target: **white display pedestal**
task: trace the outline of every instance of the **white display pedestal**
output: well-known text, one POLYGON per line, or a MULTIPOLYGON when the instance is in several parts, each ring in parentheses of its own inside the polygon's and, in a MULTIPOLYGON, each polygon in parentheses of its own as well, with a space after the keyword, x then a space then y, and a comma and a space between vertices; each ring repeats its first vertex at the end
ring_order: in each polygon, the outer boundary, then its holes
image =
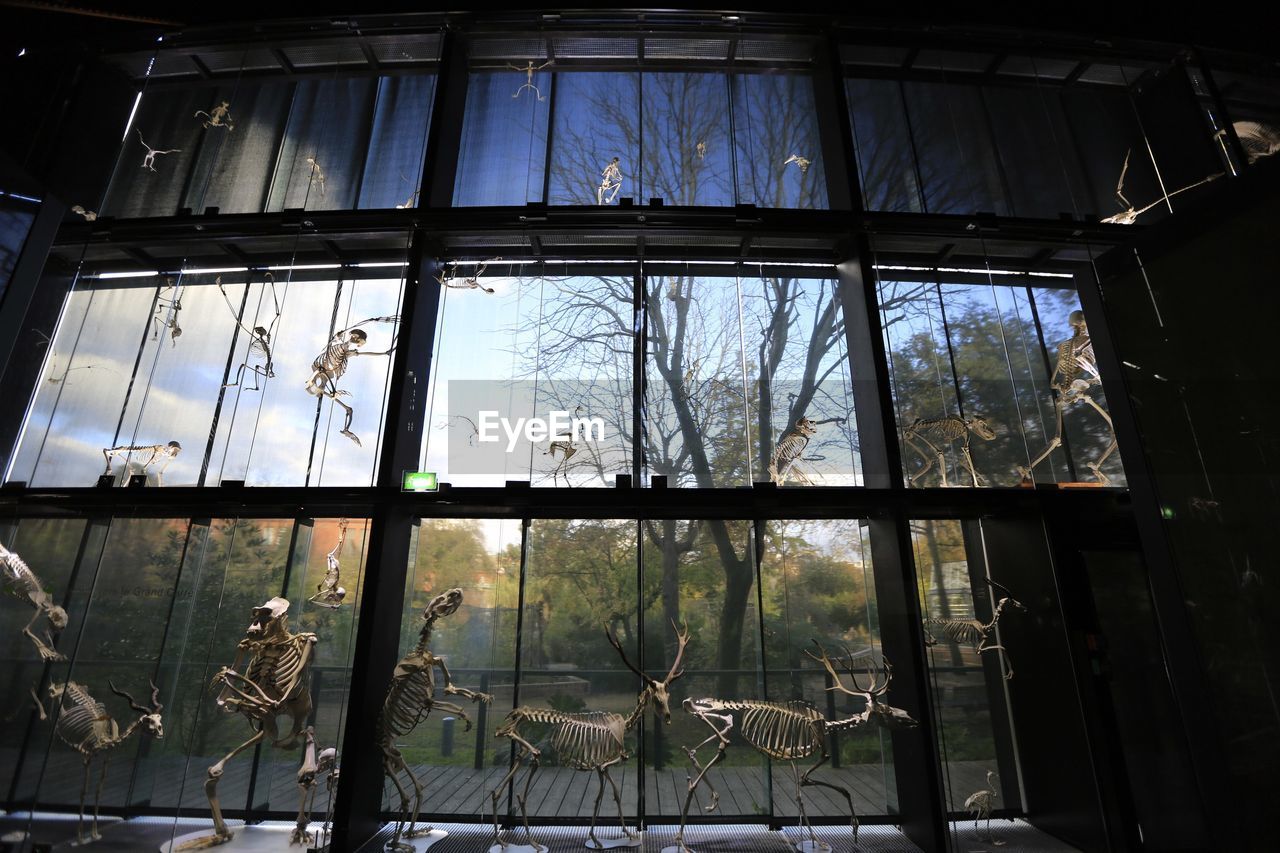
MULTIPOLYGON (((427 832, 410 837, 402 836, 400 840, 400 844, 411 846, 415 851, 415 853, 423 853, 428 850, 431 846, 442 840, 449 835, 446 830, 434 828, 427 832)), ((385 847, 386 850, 390 850, 390 847, 385 847)))
POLYGON ((638 833, 635 837, 629 837, 625 836, 613 839, 601 839, 597 842, 589 838, 584 842, 584 846, 589 849, 605 849, 628 848, 636 848, 642 846, 644 840, 638 833))
POLYGON ((535 843, 533 844, 509 844, 505 846, 498 844, 492 845, 489 849, 489 853, 547 853, 548 847, 535 843))
POLYGON ((833 847, 825 842, 808 839, 806 839, 795 844, 795 849, 801 853, 830 853, 833 847))
MULTIPOLYGON (((302 851, 307 848, 302 845, 290 845, 290 840, 294 827, 294 823, 274 822, 245 826, 241 821, 227 821, 228 828, 234 833, 231 840, 205 849, 214 850, 218 853, 278 853, 289 850, 302 851)), ((177 853, 184 843, 212 835, 213 831, 211 827, 184 834, 159 846, 160 853, 177 853)), ((312 822, 307 829, 314 837, 318 836, 322 828, 322 822, 312 822)))

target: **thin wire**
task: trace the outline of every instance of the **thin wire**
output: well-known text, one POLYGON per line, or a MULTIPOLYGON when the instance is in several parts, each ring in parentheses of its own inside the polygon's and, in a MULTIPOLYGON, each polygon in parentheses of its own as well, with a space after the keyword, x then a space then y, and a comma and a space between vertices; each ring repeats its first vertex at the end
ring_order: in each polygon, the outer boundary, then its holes
MULTIPOLYGON (((541 341, 544 325, 544 313, 545 283, 540 274, 539 280, 538 322, 535 340, 535 348, 533 410, 531 414, 536 415, 540 390, 542 348, 541 341)), ((534 446, 532 440, 529 447, 528 468, 528 476, 531 483, 533 479, 533 462, 534 446)), ((513 359, 516 357, 513 349, 513 359)))
MULTIPOLYGON (((1041 437, 1047 441, 1047 425, 1045 421, 1043 409, 1039 402, 1042 398, 1040 392, 1027 343, 1026 323, 1018 309, 1017 293, 1010 287, 1010 293, 1014 300, 1014 308, 1018 321, 1018 336, 1022 347, 1028 380, 1031 385, 1032 395, 1035 402, 1034 408, 1041 432, 1041 437)), ((1032 300, 1031 288, 1026 286, 1026 296, 1028 300, 1032 300)), ((1054 470, 1053 475, 1056 482, 1057 474, 1054 470)), ((1026 438, 1024 430, 1024 443, 1026 438)))
POLYGON ((990 261, 985 244, 985 240, 980 233, 979 238, 980 245, 987 271, 988 283, 991 290, 993 303, 995 306, 996 314, 1006 369, 1009 378, 1019 430, 1027 459, 1031 458, 1029 445, 1027 439, 1020 399, 1017 393, 1017 383, 1014 374, 1006 336, 1004 323, 996 288, 990 272, 990 261))
MULTIPOLYGON (((751 422, 751 412, 750 399, 748 395, 747 368, 745 344, 743 297, 740 272, 735 271, 735 285, 737 300, 737 313, 742 393, 744 412, 745 460, 746 465, 745 472, 747 484, 751 484, 754 475, 752 453, 751 422)), ((692 294, 693 283, 691 279, 690 286, 692 294)))

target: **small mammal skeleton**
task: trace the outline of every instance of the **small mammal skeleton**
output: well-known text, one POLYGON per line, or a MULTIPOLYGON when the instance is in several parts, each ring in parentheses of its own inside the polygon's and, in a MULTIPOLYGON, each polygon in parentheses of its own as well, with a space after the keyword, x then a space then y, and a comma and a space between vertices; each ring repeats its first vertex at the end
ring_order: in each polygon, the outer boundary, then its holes
POLYGON ((347 518, 341 518, 339 522, 339 532, 337 542, 334 547, 326 556, 327 572, 321 583, 317 585, 317 592, 308 600, 316 605, 330 609, 338 609, 342 604, 347 591, 340 584, 340 569, 339 556, 345 540, 349 523, 347 518))
POLYGON ((768 471, 771 481, 782 486, 790 473, 807 486, 812 484, 808 477, 797 468, 793 467, 795 462, 800 459, 812 436, 816 434, 818 426, 829 423, 844 424, 845 418, 832 418, 816 421, 801 416, 792 427, 787 430, 779 440, 772 453, 768 467, 768 471))
POLYGON ((353 327, 335 332, 326 348, 312 363, 313 374, 305 384, 305 390, 313 396, 330 398, 345 411, 345 421, 340 433, 355 442, 358 446, 362 446, 359 437, 350 430, 354 412, 352 408, 338 398, 351 395, 337 387, 337 380, 345 374, 349 360, 358 356, 388 356, 394 352, 395 342, 387 351, 370 353, 362 352, 358 349, 367 343, 367 335, 359 326, 366 323, 381 322, 392 323, 400 321, 398 315, 366 319, 353 327))
POLYGON ((1199 181, 1166 194, 1161 199, 1137 210, 1123 194, 1123 189, 1131 152, 1131 148, 1126 154, 1116 191, 1117 199, 1125 208, 1122 212, 1102 219, 1101 222, 1109 224, 1134 224, 1138 216, 1164 203, 1167 199, 1214 180, 1222 176, 1221 172, 1210 175, 1199 181))
POLYGON ((792 153, 784 162, 784 166, 793 163, 797 165, 802 174, 806 174, 811 164, 811 160, 798 154, 792 153))
MULTIPOLYGON (((157 471, 157 485, 162 485, 163 472, 182 449, 178 441, 171 441, 167 444, 145 445, 128 445, 102 449, 106 463, 104 475, 110 475, 113 456, 138 454, 134 461, 142 460, 139 473, 147 474, 150 466, 158 462, 160 466, 157 471)), ((128 471, 129 460, 126 460, 124 474, 128 471)))
POLYGON ((32 643, 43 661, 65 661, 66 657, 54 649, 55 635, 67 626, 68 619, 66 611, 54 602, 51 596, 45 591, 44 584, 19 555, 0 544, 0 573, 3 579, 3 591, 11 597, 28 604, 34 608, 35 613, 22 632, 32 643), (46 621, 43 640, 32 631, 35 625, 41 618, 46 621))
POLYGON ((933 635, 934 630, 949 642, 970 647, 979 655, 987 651, 999 651, 1007 669, 1005 680, 1012 680, 1014 673, 1005 648, 999 644, 988 642, 993 640, 996 627, 1006 607, 1025 612, 1028 608, 1011 596, 1009 590, 988 577, 985 582, 1003 595, 996 604, 990 621, 985 623, 977 619, 940 618, 932 617, 924 620, 925 630, 925 645, 930 646, 936 645, 940 640, 933 635))
POLYGON ((619 164, 620 158, 615 156, 602 172, 602 179, 600 184, 597 188, 597 203, 601 205, 612 203, 620 189, 623 179, 619 164), (609 193, 606 200, 606 193, 609 193))
POLYGON ((450 264, 448 276, 443 273, 437 275, 436 280, 443 287, 466 290, 473 289, 478 289, 492 295, 496 290, 479 284, 479 279, 484 273, 490 263, 496 263, 503 259, 499 256, 480 262, 472 277, 464 279, 461 284, 456 283, 456 264, 450 264))
POLYGON ((957 440, 962 440, 961 453, 971 476, 973 487, 985 485, 985 479, 976 472, 970 449, 971 435, 976 435, 986 441, 993 440, 997 435, 985 419, 979 416, 964 418, 957 415, 950 415, 942 418, 916 419, 903 430, 903 440, 921 456, 924 466, 908 479, 912 486, 936 465, 941 473, 941 485, 948 488, 947 467, 943 452, 939 445, 948 445, 957 440), (926 446, 928 451, 915 442, 918 441, 926 446))
POLYGON ((172 278, 166 278, 167 284, 159 288, 153 313, 153 340, 157 339, 161 328, 169 328, 172 345, 176 348, 176 338, 182 335, 183 331, 179 324, 179 316, 182 309, 181 301, 172 278))
POLYGON ((154 167, 155 156, 170 153, 179 153, 182 149, 176 149, 162 150, 153 148, 146 143, 141 133, 140 129, 136 129, 141 143, 147 152, 141 165, 143 168, 147 168, 154 172, 158 171, 154 167))
POLYGON ((439 669, 445 695, 456 695, 472 701, 489 704, 493 696, 455 686, 443 658, 429 651, 428 644, 436 622, 454 613, 462 603, 463 591, 455 587, 435 597, 427 606, 423 614, 424 621, 417 644, 396 666, 376 727, 376 739, 382 754, 384 772, 398 791, 400 806, 393 838, 387 843, 386 850, 412 853, 415 847, 400 840, 428 834, 432 827, 417 827, 421 804, 423 786, 405 761, 395 743, 397 739, 408 735, 435 709, 455 715, 464 721, 466 732, 471 729, 472 723, 464 708, 454 702, 435 699, 435 669, 439 669), (406 774, 414 791, 411 810, 409 793, 398 776, 406 774))
MULTIPOLYGON (((162 705, 159 701, 159 690, 152 681, 151 707, 142 706, 128 693, 118 689, 109 681, 111 691, 127 700, 130 706, 139 716, 121 732, 118 722, 108 714, 104 705, 93 697, 83 685, 70 681, 62 684, 50 684, 48 689, 56 713, 55 733, 61 741, 81 754, 84 772, 80 798, 76 844, 81 845, 101 839, 98 829, 99 805, 106 778, 110 751, 125 741, 138 729, 157 740, 163 739, 162 705), (84 814, 92 761, 101 753, 107 753, 103 759, 94 801, 92 820, 88 839, 83 834, 84 814)), ((40 719, 48 718, 40 705, 40 719)))
POLYGON ((526 83, 520 86, 512 96, 514 98, 518 98, 525 89, 532 90, 536 97, 537 101, 546 101, 545 97, 541 95, 539 88, 533 82, 533 77, 534 73, 543 69, 552 64, 554 60, 549 60, 541 65, 535 67, 530 59, 526 66, 521 67, 508 63, 507 67, 515 71, 526 73, 526 83))
POLYGON ((241 386, 246 369, 254 375, 254 386, 246 390, 257 391, 261 390, 261 380, 275 377, 272 350, 272 338, 280 321, 282 313, 272 273, 268 271, 265 275, 265 283, 269 286, 274 307, 274 316, 269 327, 256 326, 251 329, 241 321, 239 313, 233 306, 219 275, 215 281, 237 325, 249 336, 250 340, 245 361, 238 366, 234 382, 223 383, 223 388, 241 386), (248 364, 249 359, 262 360, 262 364, 248 364))
POLYGON ((203 115, 207 118, 203 123, 203 128, 216 127, 225 127, 230 133, 234 128, 233 119, 229 110, 229 102, 223 101, 210 112, 201 110, 196 112, 193 116, 198 117, 203 115))

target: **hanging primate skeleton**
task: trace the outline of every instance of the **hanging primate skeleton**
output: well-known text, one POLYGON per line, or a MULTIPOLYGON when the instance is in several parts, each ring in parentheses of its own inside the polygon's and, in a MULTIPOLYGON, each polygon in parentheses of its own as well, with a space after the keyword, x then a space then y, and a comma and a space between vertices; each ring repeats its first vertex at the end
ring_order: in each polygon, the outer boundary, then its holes
POLYGON ((1134 224, 1138 216, 1164 203, 1172 197, 1212 181, 1222 176, 1221 172, 1210 175, 1199 181, 1169 193, 1165 193, 1161 199, 1136 210, 1123 193, 1123 189, 1131 152, 1131 148, 1126 154, 1119 180, 1116 189, 1117 199, 1125 209, 1120 213, 1105 218, 1100 221, 1109 224, 1134 224))
POLYGON ((974 830, 976 835, 978 831, 978 822, 984 818, 987 823, 987 839, 978 838, 988 843, 993 843, 990 828, 990 818, 994 800, 998 795, 993 781, 997 774, 992 771, 986 771, 987 787, 973 793, 964 801, 964 807, 974 818, 975 823, 974 830))
POLYGON ((153 148, 147 144, 142 136, 140 129, 136 129, 141 143, 146 150, 146 154, 141 166, 155 172, 154 160, 157 155, 172 153, 179 153, 182 149, 176 149, 162 150, 153 148))
POLYGON ((807 173, 812 161, 805 157, 792 153, 784 162, 784 166, 793 163, 797 165, 802 175, 807 173))
POLYGON ((157 340, 161 328, 169 329, 172 343, 176 348, 176 338, 182 335, 183 331, 179 324, 179 316, 182 309, 180 298, 172 278, 166 278, 167 284, 158 290, 152 319, 153 323, 153 335, 152 340, 157 340))
POLYGON ((698 788, 704 781, 711 790, 711 801, 704 811, 711 812, 718 806, 719 794, 707 777, 709 770, 724 758, 736 715, 740 735, 752 748, 773 760, 787 761, 791 767, 796 787, 796 798, 801 826, 808 828, 810 850, 823 848, 809 823, 803 799, 803 788, 811 786, 825 787, 841 795, 848 803, 855 847, 859 825, 851 793, 843 786, 811 778, 812 774, 829 761, 828 734, 880 726, 892 730, 913 728, 919 723, 904 710, 881 701, 892 681, 892 667, 887 658, 882 658, 884 677, 883 683, 868 671, 869 685, 863 690, 854 674, 853 655, 846 647, 844 657, 833 662, 823 647, 815 639, 818 655, 806 650, 806 654, 823 665, 833 684, 828 689, 863 698, 867 704, 862 712, 846 718, 829 720, 807 701, 724 700, 711 698, 686 699, 683 704, 685 710, 699 719, 712 730, 712 734, 692 748, 684 747, 695 771, 689 779, 674 850, 689 853, 683 839, 689 809, 698 788), (704 766, 698 761, 697 751, 713 740, 717 745, 717 753, 704 766), (794 761, 818 756, 817 762, 801 775, 794 761), (854 689, 847 688, 835 667, 837 662, 849 677, 854 689))
POLYGON ((597 188, 597 203, 601 205, 612 203, 620 189, 623 179, 619 164, 621 159, 615 155, 602 172, 602 179, 600 184, 597 188))
POLYGON ((812 436, 816 434, 818 426, 830 423, 845 424, 844 418, 831 418, 815 421, 802 416, 779 439, 771 455, 768 470, 770 481, 782 486, 789 475, 794 475, 797 480, 806 485, 813 485, 812 481, 798 468, 793 466, 799 461, 812 436))
MULTIPOLYGON (((159 462, 159 467, 156 472, 158 486, 163 486, 163 472, 182 449, 178 441, 171 441, 166 444, 146 445, 128 445, 102 449, 105 461, 104 477, 112 474, 111 467, 113 458, 122 455, 138 454, 132 461, 136 466, 140 461, 139 472, 146 475, 150 466, 159 462)), ((130 461, 126 460, 122 473, 128 474, 130 461)))
POLYGON ((1007 652, 1002 644, 992 642, 998 623, 1006 607, 1025 612, 1027 608, 1012 596, 1008 589, 988 577, 986 583, 1002 594, 993 611, 991 620, 985 623, 975 618, 969 619, 932 617, 924 620, 926 646, 934 646, 941 640, 934 635, 939 634, 947 641, 964 646, 968 646, 978 655, 988 651, 998 651, 1006 669, 1005 680, 1012 680, 1014 673, 1007 652))
POLYGON ((318 606, 330 609, 338 609, 342 604, 347 591, 340 584, 340 553, 344 544, 349 523, 347 518, 341 518, 339 522, 339 532, 337 542, 334 547, 326 556, 326 574, 321 583, 317 585, 317 592, 308 600, 318 606))
POLYGON ((436 276, 437 282, 443 287, 463 290, 478 289, 488 294, 495 294, 495 289, 481 285, 479 280, 486 270, 488 265, 502 260, 501 255, 478 263, 477 267, 472 277, 463 279, 462 283, 457 283, 457 270, 456 263, 449 264, 447 277, 443 271, 436 276))
POLYGON ((215 281, 236 323, 249 337, 249 344, 246 353, 246 360, 239 364, 234 381, 222 384, 224 388, 241 386, 246 369, 254 375, 253 387, 245 390, 260 391, 262 380, 275 378, 272 348, 273 337, 281 319, 282 313, 272 273, 268 271, 265 275, 265 283, 270 289, 275 314, 268 327, 259 326, 249 327, 243 322, 238 311, 234 308, 219 275, 215 281), (250 364, 250 360, 263 362, 250 364))
POLYGON ((398 791, 400 806, 394 834, 385 849, 410 853, 416 848, 400 840, 430 833, 431 827, 416 827, 421 805, 423 786, 406 763, 395 743, 396 739, 409 735, 435 708, 463 719, 467 732, 472 728, 471 720, 462 707, 454 702, 435 699, 435 669, 439 668, 445 695, 456 695, 486 704, 492 701, 492 696, 455 686, 443 658, 430 653, 428 646, 436 621, 454 613, 462 603, 463 591, 455 587, 433 598, 424 611, 424 622, 417 644, 396 666, 377 725, 375 736, 382 754, 384 772, 398 791), (411 810, 409 793, 398 777, 406 774, 413 789, 413 804, 411 810))
POLYGON ((313 155, 306 158, 305 162, 311 166, 311 173, 309 179, 309 183, 318 187, 321 196, 324 197, 326 193, 326 179, 320 165, 313 155))
POLYGON ((395 341, 387 351, 368 353, 359 350, 368 340, 367 334, 358 326, 368 323, 397 323, 400 319, 398 315, 365 319, 355 326, 335 332, 331 338, 327 347, 312 363, 313 373, 304 386, 307 393, 319 397, 328 397, 345 411, 344 425, 340 432, 359 446, 363 446, 358 436, 350 430, 354 413, 352 408, 338 398, 348 396, 350 392, 337 388, 337 380, 345 374, 349 360, 358 356, 389 356, 395 351, 395 341))
MULTIPOLYGON (((255 734, 208 769, 205 786, 214 824, 214 834, 187 841, 177 850, 200 849, 225 843, 233 837, 222 816, 217 786, 228 761, 267 738, 272 746, 290 749, 296 745, 312 709, 309 676, 317 639, 314 633, 292 633, 289 629, 287 615, 289 601, 276 596, 252 611, 252 620, 238 646, 232 667, 223 667, 215 674, 210 686, 220 688, 216 701, 223 712, 244 716, 255 734), (285 737, 279 737, 277 717, 283 715, 291 717, 291 729, 285 737)), ((304 795, 290 843, 305 843, 308 837, 304 795)))
POLYGON ((507 67, 515 71, 526 73, 526 83, 520 86, 512 96, 514 98, 518 98, 524 90, 529 89, 535 94, 537 101, 546 101, 545 97, 541 95, 539 88, 533 82, 533 77, 536 72, 541 70, 552 64, 554 60, 549 60, 541 65, 535 67, 530 59, 526 66, 522 67, 513 65, 508 63, 507 67))
POLYGON ((954 414, 945 417, 928 419, 917 419, 903 429, 903 441, 921 456, 924 466, 908 479, 911 487, 936 465, 940 471, 942 487, 948 487, 946 459, 940 445, 949 445, 957 440, 962 440, 961 453, 974 487, 986 484, 985 479, 976 472, 971 453, 971 435, 976 435, 986 441, 993 440, 997 434, 982 416, 963 418, 954 414), (922 448, 916 441, 922 442, 929 450, 922 448))
POLYGON ((1050 379, 1050 386, 1054 399, 1056 433, 1043 451, 1028 466, 1018 466, 1017 471, 1025 482, 1033 480, 1033 471, 1051 452, 1062 444, 1064 410, 1082 402, 1098 413, 1104 421, 1110 434, 1110 442, 1098 459, 1085 464, 1100 484, 1110 485, 1110 478, 1101 471, 1101 467, 1118 447, 1111 416, 1092 398, 1090 391, 1102 384, 1083 311, 1072 311, 1067 320, 1072 329, 1072 337, 1058 345, 1057 363, 1050 379))
MULTIPOLYGON (((144 733, 158 740, 164 738, 159 690, 152 681, 151 708, 141 705, 126 692, 118 689, 109 681, 111 691, 126 700, 139 717, 121 732, 118 722, 108 714, 104 705, 89 694, 85 687, 73 681, 51 684, 48 689, 52 701, 52 711, 56 713, 55 732, 59 739, 81 754, 83 766, 83 779, 80 798, 76 845, 101 838, 98 828, 99 806, 109 763, 109 751, 120 745, 141 727, 144 733), (89 839, 83 835, 84 812, 92 762, 99 754, 104 752, 94 803, 89 839)), ((41 704, 40 719, 48 719, 41 704)))
POLYGON ((216 127, 225 127, 230 133, 234 128, 233 120, 229 110, 229 102, 223 101, 210 112, 201 110, 195 112, 194 116, 198 118, 199 116, 203 115, 207 118, 203 123, 203 128, 216 127))
POLYGON ((606 628, 606 638, 619 654, 624 665, 643 680, 644 686, 638 695, 634 709, 627 715, 604 711, 567 712, 524 706, 511 710, 494 737, 510 737, 516 746, 516 756, 510 770, 491 794, 494 817, 494 838, 504 851, 509 843, 500 840, 498 809, 500 794, 514 778, 525 759, 530 759, 522 790, 514 795, 519 806, 528 845, 541 852, 547 849, 533 842, 527 812, 529 790, 542 753, 521 731, 528 724, 546 724, 551 727, 548 738, 562 766, 597 773, 599 786, 590 826, 588 847, 599 849, 608 844, 598 839, 595 832, 606 782, 612 791, 627 846, 638 846, 640 840, 626 825, 619 791, 608 770, 629 758, 625 743, 625 735, 640 722, 650 701, 654 704, 655 717, 670 725, 669 686, 684 675, 681 664, 689 639, 688 627, 677 630, 677 651, 671 669, 662 681, 654 680, 630 662, 617 638, 606 628))
POLYGON ((35 613, 22 632, 32 643, 43 661, 63 661, 67 658, 54 649, 55 635, 66 627, 68 619, 66 611, 54 602, 44 588, 44 584, 19 555, 0 544, 0 572, 3 576, 3 590, 7 594, 34 607, 35 613), (41 618, 47 622, 42 640, 32 629, 41 618))

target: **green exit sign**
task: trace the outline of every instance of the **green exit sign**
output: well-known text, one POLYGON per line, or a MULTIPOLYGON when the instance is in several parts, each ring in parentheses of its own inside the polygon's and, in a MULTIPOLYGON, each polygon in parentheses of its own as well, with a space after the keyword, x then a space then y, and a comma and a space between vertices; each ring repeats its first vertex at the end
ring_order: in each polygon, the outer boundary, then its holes
POLYGON ((402 491, 411 492, 430 492, 438 490, 438 480, 435 472, 407 472, 403 473, 402 491))

